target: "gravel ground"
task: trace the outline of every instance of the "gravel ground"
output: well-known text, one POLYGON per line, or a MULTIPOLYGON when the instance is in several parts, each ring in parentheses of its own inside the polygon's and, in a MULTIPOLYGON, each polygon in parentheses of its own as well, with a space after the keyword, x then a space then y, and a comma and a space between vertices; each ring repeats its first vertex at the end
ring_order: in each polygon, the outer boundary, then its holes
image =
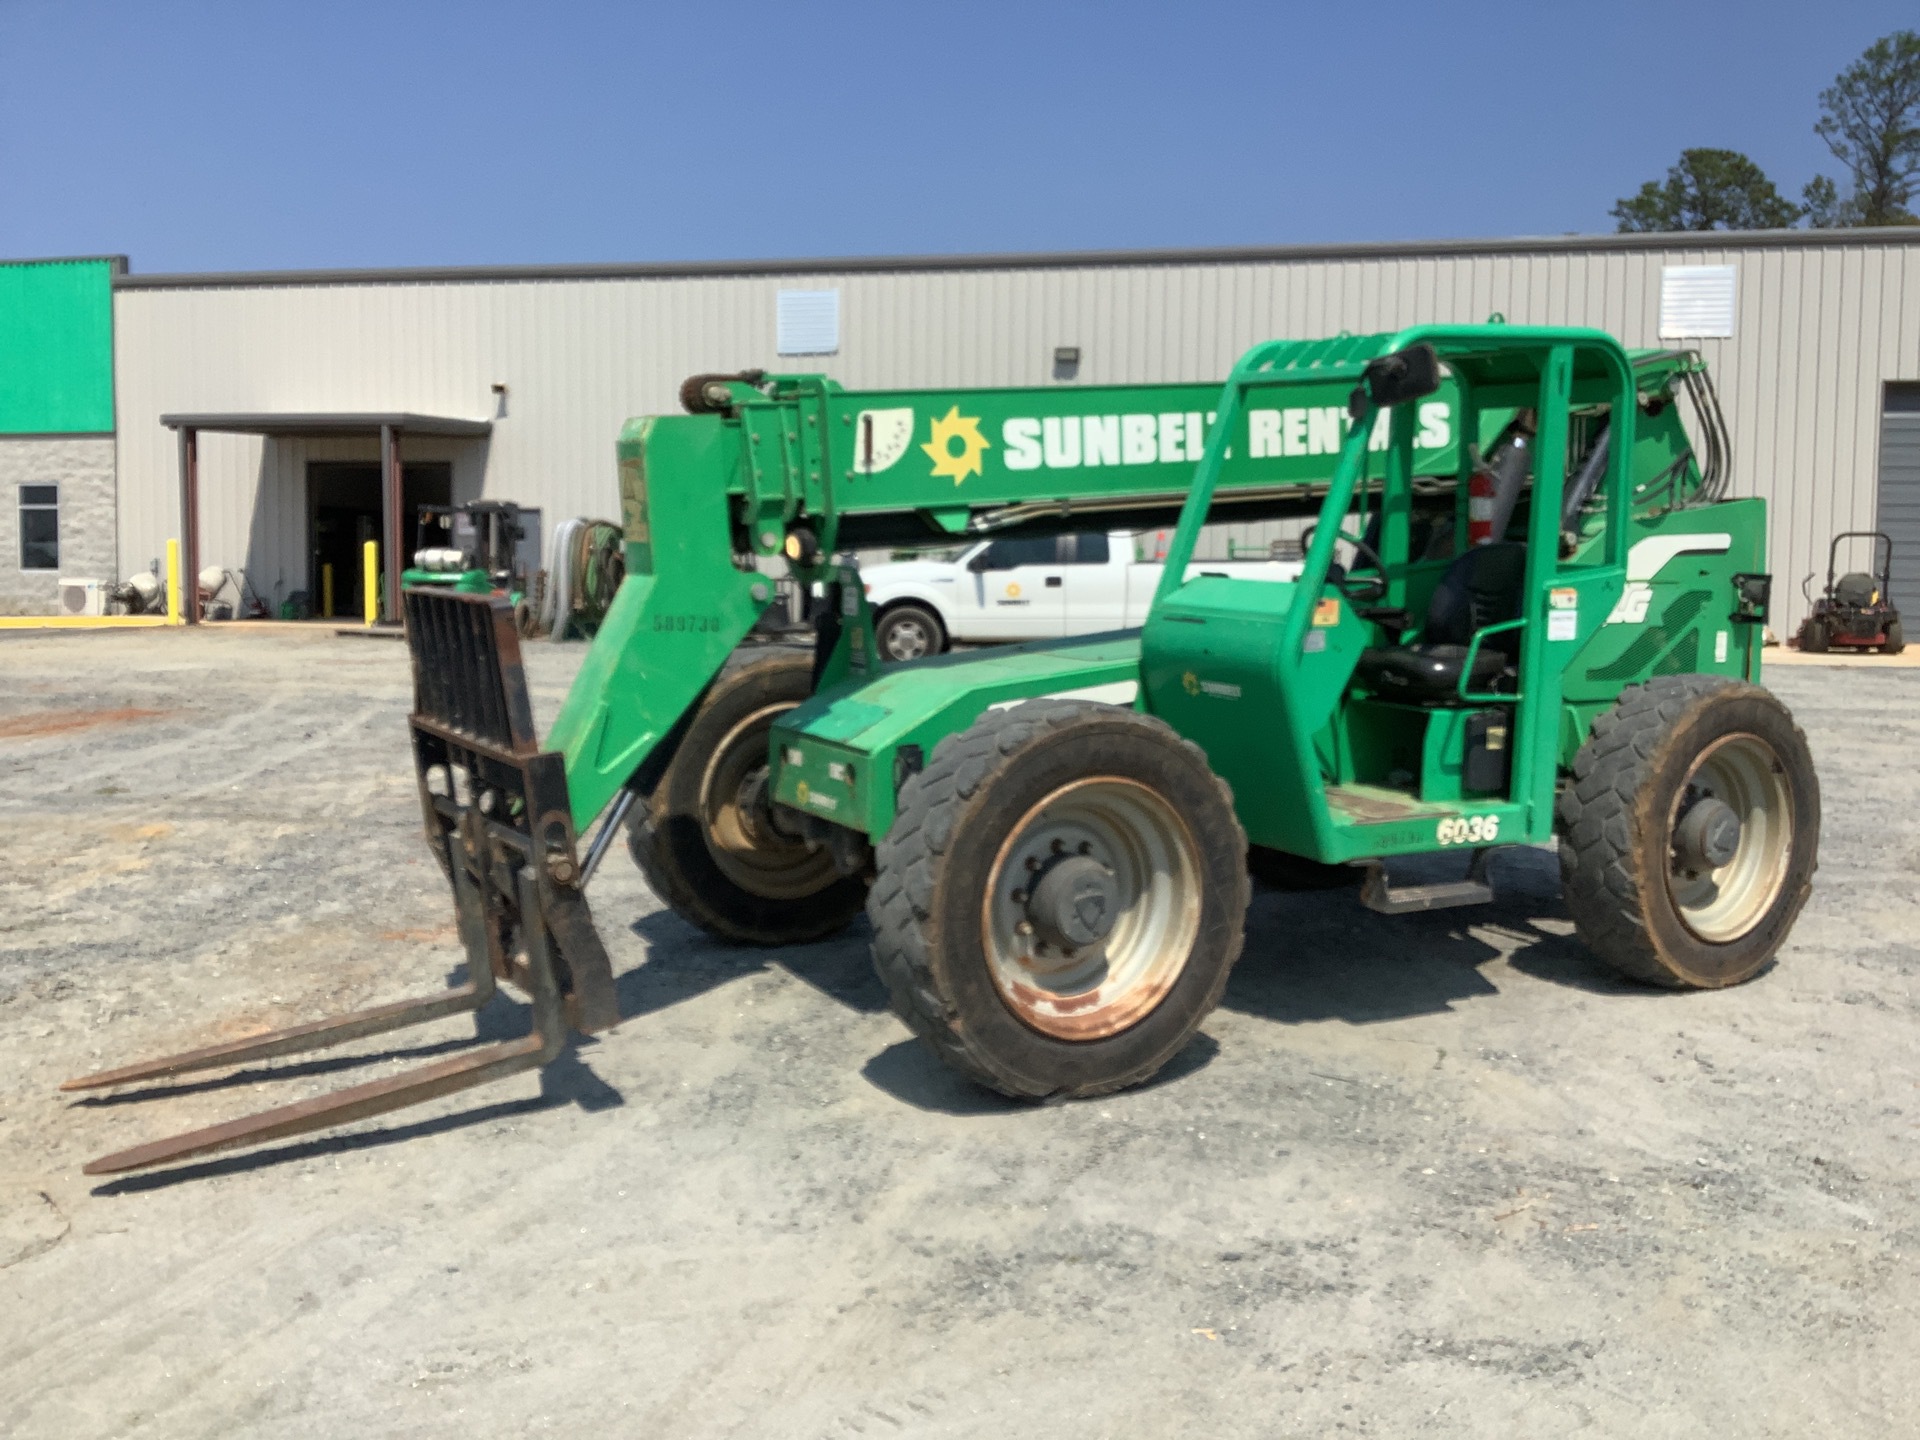
MULTIPOLYGON (((98 1066, 438 987, 457 961, 445 888, 420 839, 405 738, 406 654, 395 643, 280 630, 0 637, 0 1435, 25 1436, 1221 1436, 1888 1436, 1920 1432, 1916 1144, 1920 670, 1780 668, 1771 680, 1808 730, 1823 779, 1827 830, 1816 892, 1776 970, 1730 993, 1657 995, 1615 982, 1571 938, 1550 853, 1508 853, 1494 908, 1387 919, 1343 896, 1258 893, 1227 1003, 1164 1078, 1139 1092, 1041 1109, 1013 1107, 949 1077, 907 1039, 868 968, 865 932, 781 953, 719 947, 662 910, 621 856, 593 882, 627 1021, 549 1068, 342 1133, 102 1186, 79 1175, 88 1156, 389 1070, 473 1037, 472 1016, 316 1060, 181 1085, 149 1104, 58 1097, 59 1079, 98 1066)), ((579 652, 533 647, 536 710, 549 718, 579 652)), ((491 1037, 525 1026, 525 1010, 502 1000, 476 1022, 491 1037)))

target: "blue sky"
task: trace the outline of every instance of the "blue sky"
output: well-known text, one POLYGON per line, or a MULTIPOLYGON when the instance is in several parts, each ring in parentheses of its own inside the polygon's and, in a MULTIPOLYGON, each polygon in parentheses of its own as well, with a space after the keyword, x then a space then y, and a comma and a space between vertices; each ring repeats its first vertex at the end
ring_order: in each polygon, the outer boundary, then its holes
POLYGON ((1829 160, 1812 130, 1818 92, 1873 39, 1920 17, 1897 2, 1411 4, 877 4, 317 3, 58 3, 0 0, 0 256, 127 252, 136 271, 678 259, 1357 241, 1612 230, 1608 207, 1695 144, 1745 149, 1790 196, 1829 160))

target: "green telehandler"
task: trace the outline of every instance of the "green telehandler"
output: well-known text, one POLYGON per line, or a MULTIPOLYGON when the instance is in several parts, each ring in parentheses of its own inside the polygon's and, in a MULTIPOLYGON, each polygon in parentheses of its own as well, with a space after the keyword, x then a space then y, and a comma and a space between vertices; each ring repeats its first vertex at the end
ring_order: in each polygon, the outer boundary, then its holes
MULTIPOLYGON (((1703 362, 1687 351, 1628 352, 1602 331, 1493 324, 1260 344, 1224 385, 852 393, 819 376, 695 376, 681 391, 688 414, 632 421, 618 444, 628 575, 543 746, 536 735, 510 608, 502 598, 415 588, 404 597, 417 696, 411 726, 426 835, 452 886, 470 980, 451 992, 72 1081, 73 1088, 132 1082, 323 1046, 482 1005, 502 979, 532 996, 532 1033, 396 1076, 102 1158, 90 1174, 132 1169, 339 1124, 537 1065, 620 1018, 610 969, 583 896, 587 880, 621 834, 656 893, 691 923, 731 942, 772 945, 822 938, 867 912, 876 966, 901 1017, 939 1057, 982 1084, 1018 1098, 1090 1096, 1144 1081, 1179 1051, 1219 1000, 1241 946, 1250 870, 1299 886, 1358 877, 1360 902, 1389 914, 1490 901, 1495 850, 1558 841, 1566 904, 1585 943, 1627 976, 1674 988, 1731 986, 1768 966, 1809 894, 1821 823, 1817 782, 1803 734, 1758 679, 1769 597, 1763 501, 1728 498, 1726 430, 1703 362), (1176 526, 1143 628, 883 664, 853 551, 1135 524, 1176 526), (1296 581, 1209 576, 1192 556, 1209 518, 1311 519, 1296 581), (749 643, 784 571, 811 597, 811 643, 749 643), (1393 858, 1459 851, 1458 879, 1396 885, 1393 858)), ((995 603, 1054 605, 1066 597, 994 592, 995 603)))

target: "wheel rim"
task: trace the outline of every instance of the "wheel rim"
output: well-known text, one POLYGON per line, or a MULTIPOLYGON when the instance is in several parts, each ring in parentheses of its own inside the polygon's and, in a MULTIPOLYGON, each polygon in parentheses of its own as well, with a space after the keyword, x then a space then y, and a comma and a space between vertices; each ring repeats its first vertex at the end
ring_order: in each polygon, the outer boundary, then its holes
POLYGON ((1091 777, 1059 788, 1026 813, 1000 848, 989 875, 982 916, 985 955, 995 988, 1011 1012, 1029 1027, 1055 1038, 1087 1042, 1120 1033, 1151 1013, 1177 981, 1195 944, 1200 922, 1200 861, 1189 827, 1160 795, 1138 782, 1117 777, 1091 777), (1047 942, 1034 925, 1029 894, 1055 865, 1078 855, 1096 861, 1108 874, 1112 922, 1104 940, 1069 950, 1047 942))
POLYGON ((933 638, 926 624, 915 615, 907 614, 890 618, 885 631, 885 649, 890 658, 899 661, 921 658, 932 651, 933 638))
POLYGON ((1699 938, 1710 943, 1729 943, 1747 934, 1771 909, 1783 888, 1790 864, 1794 829, 1793 803, 1784 765, 1770 745, 1756 735, 1741 733, 1720 738, 1695 760, 1674 802, 1668 821, 1668 887, 1681 921, 1699 938), (1706 800, 1719 801, 1739 819, 1739 837, 1730 859, 1711 868, 1687 857, 1676 840, 1682 821, 1693 807, 1706 800))
POLYGON ((702 776, 699 801, 705 843, 717 867, 730 881, 753 894, 772 899, 798 899, 818 892, 837 877, 830 854, 824 849, 809 849, 801 839, 778 826, 768 799, 768 736, 775 721, 794 706, 780 703, 754 712, 733 727, 715 749, 702 776))

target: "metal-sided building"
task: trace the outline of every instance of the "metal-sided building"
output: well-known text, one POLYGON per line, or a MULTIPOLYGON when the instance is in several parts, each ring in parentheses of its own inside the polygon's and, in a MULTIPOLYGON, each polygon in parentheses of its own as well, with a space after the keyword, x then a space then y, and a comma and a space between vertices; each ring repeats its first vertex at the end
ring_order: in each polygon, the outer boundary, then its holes
POLYGON ((269 602, 319 588, 319 567, 360 537, 383 538, 395 519, 380 509, 381 478, 394 475, 388 505, 494 496, 541 508, 546 525, 571 515, 618 515, 613 439, 629 415, 675 409, 678 383, 694 371, 821 370, 854 388, 1218 381, 1241 351, 1262 338, 1386 330, 1421 321, 1591 324, 1635 346, 1696 346, 1712 363, 1733 435, 1732 491, 1770 499, 1776 631, 1786 635, 1804 610, 1798 587, 1837 530, 1887 527, 1896 538, 1896 599, 1920 614, 1920 230, 1614 236, 1250 249, 709 264, 111 276, 118 471, 117 570, 143 569, 182 528, 182 473, 191 458, 201 564, 243 568, 269 602))

